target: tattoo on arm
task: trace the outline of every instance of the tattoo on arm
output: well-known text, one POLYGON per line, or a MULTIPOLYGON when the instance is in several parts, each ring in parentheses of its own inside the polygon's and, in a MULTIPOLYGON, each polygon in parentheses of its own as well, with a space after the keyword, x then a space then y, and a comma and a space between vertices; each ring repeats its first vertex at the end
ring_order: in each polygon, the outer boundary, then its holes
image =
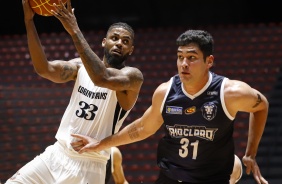
POLYGON ((68 79, 71 75, 72 77, 74 70, 73 72, 73 68, 67 65, 63 65, 62 67, 62 71, 60 75, 61 79, 64 80, 68 79))
POLYGON ((258 93, 257 95, 258 97, 256 103, 253 107, 254 108, 258 106, 262 101, 261 97, 258 93))
POLYGON ((130 126, 128 133, 131 140, 133 140, 139 137, 138 128, 137 129, 136 124, 135 126, 134 124, 130 126))
POLYGON ((103 65, 100 58, 93 52, 90 46, 87 42, 81 32, 77 35, 73 36, 73 40, 79 54, 82 59, 82 61, 87 61, 82 63, 86 66, 86 70, 88 68, 94 71, 92 72, 94 73, 101 73, 101 68, 104 68, 100 65, 103 65))

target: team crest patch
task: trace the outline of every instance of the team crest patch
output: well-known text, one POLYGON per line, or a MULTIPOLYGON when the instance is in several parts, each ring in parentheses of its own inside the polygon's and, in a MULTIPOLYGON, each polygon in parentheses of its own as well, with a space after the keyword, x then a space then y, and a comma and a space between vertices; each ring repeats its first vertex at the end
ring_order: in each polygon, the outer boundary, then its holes
POLYGON ((166 113, 169 114, 182 114, 182 107, 170 106, 166 106, 166 113))
POLYGON ((217 106, 212 102, 208 102, 204 104, 203 105, 201 108, 202 114, 205 119, 209 121, 211 121, 216 116, 217 110, 217 106))
POLYGON ((192 114, 196 112, 196 108, 197 107, 194 106, 190 107, 186 109, 185 110, 185 114, 188 115, 192 114))

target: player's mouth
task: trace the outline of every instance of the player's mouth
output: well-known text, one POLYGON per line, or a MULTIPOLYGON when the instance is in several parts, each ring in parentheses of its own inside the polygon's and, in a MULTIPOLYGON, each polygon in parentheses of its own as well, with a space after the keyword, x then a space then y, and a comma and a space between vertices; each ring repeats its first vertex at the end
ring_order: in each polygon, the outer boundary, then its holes
POLYGON ((189 72, 181 72, 182 75, 189 75, 191 73, 189 72))
POLYGON ((120 56, 122 55, 121 50, 117 49, 113 49, 115 50, 112 50, 112 53, 120 56))

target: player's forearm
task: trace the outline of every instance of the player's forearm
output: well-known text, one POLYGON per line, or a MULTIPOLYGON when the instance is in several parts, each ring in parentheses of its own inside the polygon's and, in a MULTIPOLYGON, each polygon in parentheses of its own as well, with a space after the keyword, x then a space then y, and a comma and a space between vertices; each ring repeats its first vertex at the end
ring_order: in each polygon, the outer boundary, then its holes
POLYGON ((88 73, 88 74, 93 82, 96 82, 102 79, 105 73, 105 69, 106 69, 100 58, 94 53, 89 45, 85 39, 83 35, 79 29, 78 31, 71 35, 76 48, 88 73))
POLYGON ((34 22, 33 20, 25 20, 25 24, 27 33, 27 38, 29 50, 31 58, 34 68, 39 75, 40 73, 40 75, 46 71, 48 66, 48 62, 45 54, 43 49, 41 45, 40 39, 39 39, 37 31, 35 27, 34 22))
POLYGON ((265 126, 267 118, 268 111, 267 109, 263 109, 265 110, 254 112, 256 113, 250 113, 250 120, 249 129, 248 142, 246 150, 246 155, 251 155, 249 156, 255 157, 257 153, 258 148, 265 126))
POLYGON ((140 141, 150 136, 152 134, 146 133, 140 119, 139 119, 137 120, 136 120, 132 123, 128 125, 119 132, 113 135, 102 140, 99 145, 100 149, 100 150, 116 146, 118 146, 140 141))

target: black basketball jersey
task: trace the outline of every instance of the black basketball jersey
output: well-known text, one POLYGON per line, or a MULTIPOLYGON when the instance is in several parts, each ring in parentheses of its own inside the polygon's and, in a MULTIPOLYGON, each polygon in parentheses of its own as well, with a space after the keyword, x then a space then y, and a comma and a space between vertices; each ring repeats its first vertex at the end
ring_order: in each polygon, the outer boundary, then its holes
POLYGON ((208 82, 197 94, 193 95, 188 94, 184 89, 178 75, 171 78, 170 82, 171 84, 167 91, 162 108, 162 115, 164 120, 163 127, 165 131, 165 136, 159 141, 157 160, 162 173, 172 179, 194 183, 215 183, 224 180, 228 181, 232 172, 234 160, 233 125, 234 118, 227 111, 224 101, 223 89, 226 78, 210 72, 208 82))

